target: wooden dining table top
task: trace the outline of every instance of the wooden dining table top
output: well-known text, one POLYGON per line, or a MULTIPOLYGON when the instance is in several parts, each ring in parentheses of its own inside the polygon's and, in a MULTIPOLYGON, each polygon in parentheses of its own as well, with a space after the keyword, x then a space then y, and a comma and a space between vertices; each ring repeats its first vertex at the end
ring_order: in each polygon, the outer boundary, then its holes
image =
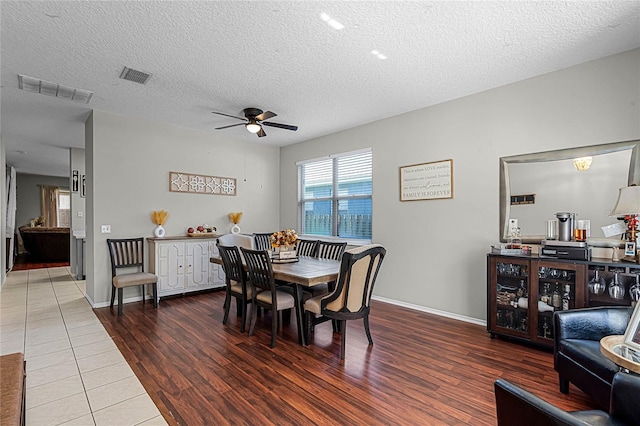
MULTIPOLYGON (((298 262, 284 263, 272 263, 273 270, 275 279, 297 284, 308 287, 337 280, 341 262, 337 260, 324 259, 305 256, 300 256, 298 262)), ((210 258, 210 262, 222 265, 222 260, 218 255, 210 258)))

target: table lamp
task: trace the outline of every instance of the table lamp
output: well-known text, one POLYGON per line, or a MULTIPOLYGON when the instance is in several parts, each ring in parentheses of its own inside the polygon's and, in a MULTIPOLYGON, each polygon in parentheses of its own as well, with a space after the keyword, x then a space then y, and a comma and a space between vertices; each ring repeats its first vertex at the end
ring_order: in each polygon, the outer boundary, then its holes
POLYGON ((625 221, 629 229, 628 240, 630 242, 636 243, 636 229, 640 212, 640 186, 631 186, 620 188, 617 201, 611 213, 612 216, 625 216, 625 221))

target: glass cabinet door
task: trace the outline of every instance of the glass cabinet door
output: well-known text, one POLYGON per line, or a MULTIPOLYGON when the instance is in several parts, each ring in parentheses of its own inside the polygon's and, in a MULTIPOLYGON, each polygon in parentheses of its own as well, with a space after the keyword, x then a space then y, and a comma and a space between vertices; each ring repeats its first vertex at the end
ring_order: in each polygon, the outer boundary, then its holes
POLYGON ((534 340, 547 345, 552 345, 554 336, 553 329, 553 312, 558 311, 575 309, 584 306, 584 265, 545 261, 536 261, 535 265, 536 273, 535 296, 532 300, 532 317, 536 324, 534 340))
POLYGON ((640 265, 636 264, 630 264, 620 263, 616 265, 609 265, 595 264, 589 265, 587 290, 588 306, 634 306, 640 297, 640 265))
POLYGON ((528 338, 530 328, 528 301, 530 289, 529 274, 529 260, 503 257, 494 257, 490 263, 490 289, 489 296, 492 302, 488 313, 490 332, 510 335, 528 338))

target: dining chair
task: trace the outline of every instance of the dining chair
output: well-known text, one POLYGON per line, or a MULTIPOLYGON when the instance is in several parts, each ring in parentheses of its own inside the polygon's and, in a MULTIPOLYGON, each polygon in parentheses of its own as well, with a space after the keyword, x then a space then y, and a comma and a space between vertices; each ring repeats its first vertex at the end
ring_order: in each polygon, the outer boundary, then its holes
MULTIPOLYGON (((346 242, 336 242, 318 241, 318 246, 316 252, 316 257, 321 258, 335 260, 341 260, 343 254, 346 248, 347 244, 346 242)), ((309 288, 309 290, 313 296, 317 296, 329 293, 335 288, 335 281, 327 283, 319 284, 309 288)))
POLYGON ((248 276, 252 289, 252 298, 251 321, 248 335, 252 337, 257 317, 257 308, 261 307, 272 312, 271 348, 275 348, 275 341, 278 328, 278 318, 280 312, 289 309, 296 308, 296 313, 298 316, 298 332, 302 333, 301 326, 302 320, 301 311, 293 294, 287 291, 282 286, 276 287, 270 256, 268 250, 253 250, 241 248, 248 270, 248 276))
POLYGON ((226 295, 224 303, 224 311, 223 324, 227 324, 232 296, 236 298, 238 315, 241 315, 241 332, 245 332, 247 313, 247 306, 252 300, 252 287, 247 281, 247 275, 243 265, 241 254, 239 250, 236 246, 224 246, 217 243, 219 253, 223 263, 223 269, 225 273, 226 291, 226 295))
POLYGON ((251 249, 255 248, 254 238, 250 235, 238 234, 226 234, 218 237, 217 242, 222 245, 227 246, 233 246, 242 247, 246 248, 251 249))
POLYGON ((336 287, 331 293, 314 297, 307 300, 304 305, 306 316, 306 335, 304 341, 308 343, 315 326, 320 323, 330 320, 337 320, 340 324, 341 340, 340 359, 345 360, 346 326, 346 321, 362 318, 369 344, 373 345, 369 324, 370 301, 376 278, 386 252, 385 248, 378 244, 371 244, 347 250, 343 255, 336 287))
POLYGON ((299 239, 296 244, 296 251, 298 256, 306 256, 315 257, 316 255, 319 241, 315 240, 316 241, 299 239))
POLYGON ((118 298, 118 316, 122 316, 123 296, 123 288, 127 287, 138 286, 142 286, 142 299, 144 304, 146 299, 145 288, 146 284, 152 286, 154 308, 158 308, 157 283, 157 275, 144 272, 144 238, 132 238, 130 239, 107 239, 111 261, 112 281, 112 287, 110 308, 113 309, 116 291, 117 288, 118 298))
POLYGON ((270 238, 271 238, 272 233, 254 233, 255 247, 256 250, 264 250, 271 251, 272 249, 271 242, 270 238))
POLYGON ((341 260, 342 255, 346 249, 347 243, 345 242, 335 242, 319 241, 317 251, 317 257, 320 258, 336 260, 341 260))

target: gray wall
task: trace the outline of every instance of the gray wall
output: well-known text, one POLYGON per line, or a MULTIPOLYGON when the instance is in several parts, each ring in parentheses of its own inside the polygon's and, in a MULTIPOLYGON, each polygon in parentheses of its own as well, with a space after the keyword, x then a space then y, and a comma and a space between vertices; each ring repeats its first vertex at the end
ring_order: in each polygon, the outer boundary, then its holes
POLYGON ((4 243, 6 240, 6 219, 7 199, 8 195, 6 189, 6 173, 5 146, 0 132, 0 162, 3 172, 0 178, 0 197, 1 195, 0 207, 1 211, 0 216, 0 236, 2 244, 0 246, 0 289, 1 290, 3 284, 6 276, 6 243, 4 243))
MULTIPOLYGON (((227 216, 229 212, 244 211, 240 224, 243 232, 271 231, 278 228, 279 212, 279 149, 260 141, 250 142, 231 138, 232 132, 217 132, 205 133, 154 122, 130 118, 94 110, 86 123, 85 140, 87 185, 86 210, 87 256, 87 295, 96 306, 104 306, 110 298, 111 280, 109 257, 106 242, 107 238, 151 237, 155 226, 150 219, 151 211, 165 209, 170 215, 165 227, 167 236, 186 235, 187 227, 206 223, 217 227, 219 233, 228 233, 231 226, 227 216), (169 192, 169 171, 194 173, 237 178, 237 196, 206 195, 169 192), (111 224, 111 234, 100 234, 102 224, 111 224)), ((138 288, 125 289, 125 298, 136 297, 138 288)))
POLYGON ((373 240, 386 246, 388 251, 374 292, 377 297, 472 321, 486 321, 486 254, 499 239, 498 225, 499 209, 499 157, 534 152, 640 138, 640 50, 634 50, 408 113, 281 149, 280 223, 296 223, 296 161, 368 147, 373 147, 374 174, 373 191, 373 240), (399 202, 399 167, 418 163, 453 159, 454 199, 399 202))
POLYGON ((23 225, 28 225, 31 219, 41 216, 40 189, 40 185, 45 185, 58 186, 64 189, 69 189, 69 179, 65 177, 60 177, 40 175, 17 173, 16 182, 16 195, 17 199, 16 222, 16 229, 23 225))

